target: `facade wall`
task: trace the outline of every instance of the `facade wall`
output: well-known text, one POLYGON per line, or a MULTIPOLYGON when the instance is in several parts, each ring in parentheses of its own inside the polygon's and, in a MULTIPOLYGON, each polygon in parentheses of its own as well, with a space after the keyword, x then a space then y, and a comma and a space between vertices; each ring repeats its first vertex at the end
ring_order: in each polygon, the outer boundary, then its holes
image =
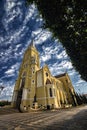
POLYGON ((45 87, 43 86, 39 87, 38 87, 36 92, 38 105, 41 106, 41 105, 45 106, 47 104, 46 99, 46 94, 45 87))
POLYGON ((13 96, 12 101, 12 106, 15 107, 19 107, 19 105, 22 110, 27 110, 32 107, 34 107, 34 103, 37 102, 38 104, 38 106, 42 106, 46 107, 49 106, 55 108, 59 108, 64 106, 62 105, 73 104, 75 99, 75 103, 76 101, 76 100, 74 96, 75 92, 69 77, 68 74, 62 75, 64 76, 56 77, 52 76, 47 65, 46 65, 42 68, 40 68, 39 55, 35 47, 31 46, 25 51, 24 57, 21 66, 20 66, 18 78, 15 84, 13 96), (73 96, 74 98, 71 97, 73 96))

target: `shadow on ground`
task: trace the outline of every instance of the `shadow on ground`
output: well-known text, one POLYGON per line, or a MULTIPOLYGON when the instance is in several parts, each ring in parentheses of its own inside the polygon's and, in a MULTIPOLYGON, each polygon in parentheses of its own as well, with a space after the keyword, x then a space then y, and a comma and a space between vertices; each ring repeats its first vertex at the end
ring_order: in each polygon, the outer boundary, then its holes
MULTIPOLYGON (((71 117, 68 118, 68 117, 65 119, 61 121, 57 121, 53 122, 50 126, 48 126, 42 130, 87 130, 87 109, 83 110, 82 110, 75 115, 71 117)), ((71 111, 73 112, 73 108, 71 111)))

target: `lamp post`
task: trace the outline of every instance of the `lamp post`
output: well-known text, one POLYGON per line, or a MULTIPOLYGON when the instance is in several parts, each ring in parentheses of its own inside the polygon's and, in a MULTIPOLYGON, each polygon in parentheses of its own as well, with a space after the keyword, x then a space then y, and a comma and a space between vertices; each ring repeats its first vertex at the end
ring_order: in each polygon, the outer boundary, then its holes
POLYGON ((2 91, 3 91, 4 87, 5 86, 0 86, 0 95, 2 91))

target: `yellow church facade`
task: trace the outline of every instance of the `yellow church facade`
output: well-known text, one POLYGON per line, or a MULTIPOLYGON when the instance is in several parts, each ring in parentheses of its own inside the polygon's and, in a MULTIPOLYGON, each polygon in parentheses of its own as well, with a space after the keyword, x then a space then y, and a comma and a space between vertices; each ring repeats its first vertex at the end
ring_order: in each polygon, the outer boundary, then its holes
POLYGON ((75 105, 77 105, 77 102, 75 96, 75 92, 70 79, 67 73, 61 74, 56 76, 52 76, 50 71, 47 65, 43 66, 45 67, 40 68, 39 54, 34 45, 33 43, 33 41, 25 52, 23 60, 19 70, 19 74, 15 84, 12 100, 12 104, 11 102, 12 107, 17 108, 21 111, 27 111, 31 109, 32 108, 48 108, 46 109, 55 108, 60 108, 75 105))

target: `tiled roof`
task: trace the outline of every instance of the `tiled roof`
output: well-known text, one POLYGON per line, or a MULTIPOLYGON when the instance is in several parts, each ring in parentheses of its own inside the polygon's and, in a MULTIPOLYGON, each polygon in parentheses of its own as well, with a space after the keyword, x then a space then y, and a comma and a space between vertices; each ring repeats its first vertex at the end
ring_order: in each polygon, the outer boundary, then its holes
POLYGON ((54 76, 55 78, 59 78, 66 75, 66 73, 65 73, 58 75, 54 76))

